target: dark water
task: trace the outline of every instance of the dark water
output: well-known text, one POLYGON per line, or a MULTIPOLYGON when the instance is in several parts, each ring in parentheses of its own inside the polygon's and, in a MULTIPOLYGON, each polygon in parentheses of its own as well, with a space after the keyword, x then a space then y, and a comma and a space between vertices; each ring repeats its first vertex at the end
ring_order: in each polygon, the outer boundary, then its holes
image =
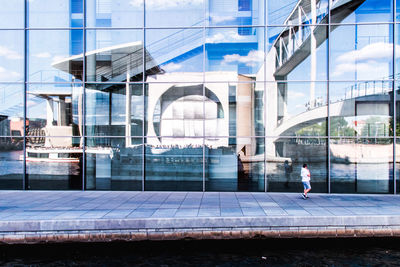
POLYGON ((170 266, 400 266, 400 239, 376 239, 324 239, 320 240, 310 239, 262 240, 173 241, 98 243, 88 243, 84 244, 68 243, 70 244, 0 246, 0 266, 161 266, 165 267, 170 266))

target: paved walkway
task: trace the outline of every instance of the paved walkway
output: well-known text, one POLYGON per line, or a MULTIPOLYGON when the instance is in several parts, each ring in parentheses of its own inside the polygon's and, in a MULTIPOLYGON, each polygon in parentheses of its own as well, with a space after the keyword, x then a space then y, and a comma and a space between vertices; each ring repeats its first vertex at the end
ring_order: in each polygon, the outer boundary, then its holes
POLYGON ((388 195, 360 195, 310 194, 310 199, 305 200, 298 194, 288 193, 176 192, 132 192, 74 191, 0 191, 0 242, 10 243, 72 240, 81 241, 99 241, 119 239, 128 240, 197 238, 245 238, 257 236, 272 237, 300 237, 319 236, 323 237, 344 236, 372 236, 376 235, 389 236, 400 235, 400 196, 388 195))

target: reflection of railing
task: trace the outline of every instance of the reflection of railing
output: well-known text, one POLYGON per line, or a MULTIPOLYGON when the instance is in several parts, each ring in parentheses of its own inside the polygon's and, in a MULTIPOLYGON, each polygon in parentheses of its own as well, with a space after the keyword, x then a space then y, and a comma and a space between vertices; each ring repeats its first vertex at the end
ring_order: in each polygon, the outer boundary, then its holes
MULTIPOLYGON (((146 63, 162 55, 166 55, 172 51, 179 49, 191 43, 196 40, 201 40, 203 32, 195 29, 184 29, 176 32, 147 45, 146 46, 146 63)), ((103 77, 109 80, 114 77, 117 77, 121 75, 126 74, 127 68, 135 68, 141 67, 143 63, 142 52, 143 46, 131 53, 112 61, 112 69, 104 68, 102 71, 101 68, 96 71, 96 77, 103 77)), ((203 20, 200 21, 190 26, 192 27, 202 25, 203 20)), ((181 55, 183 51, 179 51, 181 55)))
POLYGON ((313 23, 319 24, 328 14, 327 3, 325 0, 316 1, 316 21, 314 22, 310 15, 310 12, 306 11, 303 5, 305 1, 300 0, 286 20, 284 24, 288 25, 281 33, 275 41, 274 46, 277 52, 276 55, 276 67, 277 69, 290 59, 291 56, 301 47, 305 40, 310 37, 312 29, 313 28, 309 25, 313 23), (297 19, 297 22, 293 22, 293 19, 297 19))

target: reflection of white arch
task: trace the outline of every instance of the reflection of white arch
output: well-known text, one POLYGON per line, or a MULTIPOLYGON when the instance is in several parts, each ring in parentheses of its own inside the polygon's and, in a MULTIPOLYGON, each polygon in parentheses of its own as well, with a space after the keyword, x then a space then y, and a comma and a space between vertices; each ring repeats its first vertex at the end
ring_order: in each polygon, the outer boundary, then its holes
MULTIPOLYGON (((153 137, 158 137, 156 130, 154 127, 154 118, 156 106, 158 101, 166 92, 172 88, 179 90, 179 88, 190 88, 194 89, 203 87, 202 82, 185 82, 186 81, 203 81, 203 73, 168 73, 166 74, 160 75, 153 77, 148 77, 148 82, 147 113, 147 123, 148 127, 147 129, 148 143, 155 145, 160 145, 158 138, 150 138, 153 137), (185 83, 178 84, 176 83, 172 84, 167 82, 182 80, 183 79, 185 83)), ((217 101, 224 113, 223 119, 219 124, 219 136, 229 136, 229 83, 223 82, 225 83, 206 83, 206 97, 214 101, 217 101), (212 93, 207 94, 207 90, 212 93)), ((237 81, 237 73, 234 77, 231 72, 221 73, 217 76, 221 77, 233 76, 237 81)), ((227 142, 226 137, 217 142, 226 142, 227 142)), ((229 145, 226 143, 226 144, 218 143, 218 145, 229 145)))

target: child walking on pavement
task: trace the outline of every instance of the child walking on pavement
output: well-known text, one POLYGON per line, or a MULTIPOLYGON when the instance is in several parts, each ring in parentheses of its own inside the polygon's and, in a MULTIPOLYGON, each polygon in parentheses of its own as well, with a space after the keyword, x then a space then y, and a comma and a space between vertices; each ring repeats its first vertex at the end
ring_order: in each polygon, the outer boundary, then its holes
POLYGON ((301 176, 304 189, 304 193, 302 193, 303 200, 308 198, 307 193, 311 190, 310 179, 310 172, 307 167, 307 164, 303 164, 303 168, 301 170, 301 176))

